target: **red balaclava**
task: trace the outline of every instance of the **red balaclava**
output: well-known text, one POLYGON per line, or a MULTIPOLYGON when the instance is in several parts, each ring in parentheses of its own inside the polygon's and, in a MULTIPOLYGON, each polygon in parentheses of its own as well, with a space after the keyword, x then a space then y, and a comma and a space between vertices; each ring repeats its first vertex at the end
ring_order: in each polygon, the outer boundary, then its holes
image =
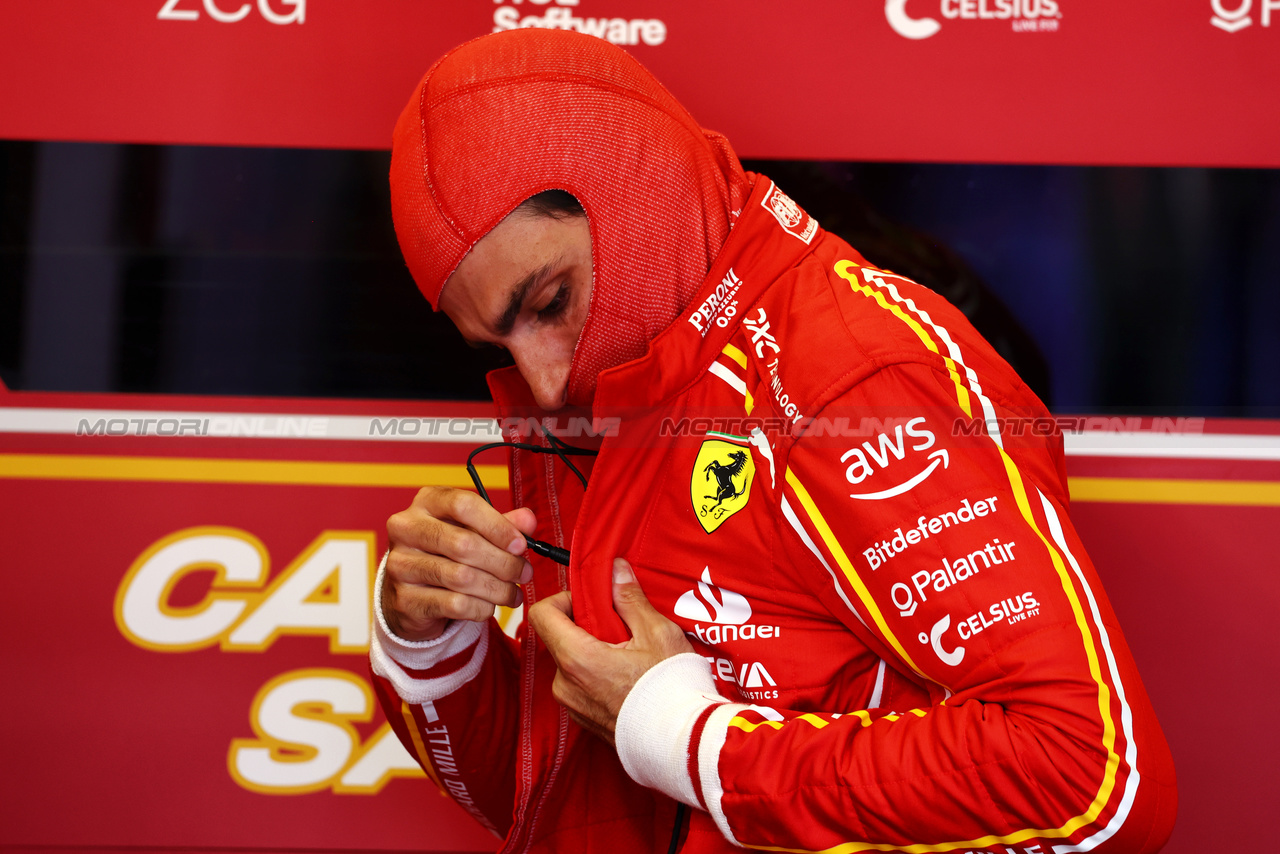
POLYGON ((591 402, 599 372, 643 355, 650 340, 673 322, 694 296, 750 192, 750 183, 726 138, 701 128, 668 91, 629 54, 602 39, 567 31, 524 29, 488 35, 463 44, 440 59, 421 81, 395 127, 390 175, 393 218, 401 249, 418 287, 435 309, 445 283, 472 246, 525 200, 547 189, 572 193, 584 207, 592 233, 594 278, 588 317, 576 347, 569 379, 568 401, 581 405, 591 402))

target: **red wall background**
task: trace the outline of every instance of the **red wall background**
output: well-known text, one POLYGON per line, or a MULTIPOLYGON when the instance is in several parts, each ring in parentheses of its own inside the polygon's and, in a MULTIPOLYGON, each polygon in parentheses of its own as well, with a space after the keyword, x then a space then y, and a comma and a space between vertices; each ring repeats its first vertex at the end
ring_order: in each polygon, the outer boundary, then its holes
MULTIPOLYGON (((409 90, 433 60, 455 43, 516 20, 602 30, 622 39, 706 125, 727 133, 744 157, 1280 167, 1280 110, 1275 109, 1275 80, 1280 79, 1280 4, 1272 0, 1190 0, 1176 4, 1087 4, 1079 0, 809 0, 696 4, 665 0, 371 0, 342 4, 300 0, 12 0, 0 4, 0 138, 382 149, 409 90)), ((4 393, 0 385, 0 630, 4 733, 0 738, 0 847, 15 851, 83 848, 491 850, 496 844, 391 751, 382 755, 386 774, 356 793, 348 779, 382 731, 379 711, 358 701, 366 666, 362 649, 335 650, 317 626, 286 627, 261 652, 229 649, 219 642, 189 651, 146 648, 130 639, 115 604, 130 571, 156 542, 211 525, 259 539, 270 563, 259 584, 223 590, 248 602, 242 620, 263 604, 265 589, 326 532, 364 554, 367 574, 385 546, 383 520, 408 502, 417 484, 461 483, 465 450, 481 441, 369 440, 369 419, 473 418, 486 412, 468 405, 4 393), (323 722, 324 752, 344 760, 306 794, 248 789, 228 769, 236 750, 273 745, 255 718, 255 698, 281 682, 310 677, 353 690, 353 712, 326 720, 318 696, 298 714, 323 722), (80 420, 154 418, 178 411, 199 421, 239 414, 226 436, 76 435, 80 420)), ((1172 434, 1101 421, 1068 439, 1075 519, 1107 586, 1174 750, 1180 776, 1181 814, 1169 852, 1200 852, 1259 839, 1280 791, 1272 770, 1280 760, 1280 737, 1270 725, 1280 692, 1271 676, 1280 646, 1272 621, 1280 603, 1280 425, 1213 421, 1172 434)), ((165 594, 171 607, 194 614, 213 590, 208 570, 186 574, 165 594)), ((362 600, 335 576, 309 591, 311 605, 362 600)), ((308 751, 276 743, 275 762, 306 761, 308 751)))
MULTIPOLYGON (((255 729, 255 697, 275 683, 312 675, 366 684, 365 642, 337 652, 324 629, 330 618, 311 619, 297 604, 341 601, 367 615, 369 580, 386 543, 382 520, 408 504, 418 484, 463 485, 466 451, 490 438, 482 405, 13 393, 0 395, 0 523, 3 527, 4 571, 0 575, 0 640, 5 684, 0 846, 15 850, 55 847, 247 849, 493 850, 494 842, 410 765, 392 738, 378 774, 354 786, 353 771, 384 728, 372 700, 345 711, 346 731, 331 722, 326 752, 339 758, 333 772, 310 777, 310 790, 248 786, 228 768, 235 750, 272 743, 255 729), (197 650, 139 644, 118 604, 152 546, 215 528, 260 539, 270 561, 258 581, 236 588, 217 584, 211 566, 183 575, 161 598, 181 614, 194 615, 221 591, 250 601, 236 627, 267 606, 271 587, 323 535, 356 545, 355 575, 342 576, 338 560, 324 563, 286 613, 302 617, 259 650, 235 649, 224 633, 197 650), (204 425, 205 435, 163 436, 185 424, 204 425), (432 425, 447 441, 428 441, 432 425)), ((1169 852, 1215 851, 1225 825, 1243 839, 1262 837, 1276 797, 1273 770, 1280 743, 1267 711, 1280 701, 1280 689, 1266 676, 1280 649, 1273 621, 1280 598, 1274 555, 1280 552, 1280 424, 1100 418, 1077 421, 1067 440, 1075 519, 1110 594, 1173 749, 1180 777, 1181 815, 1169 852)), ((290 720, 279 735, 275 763, 286 764, 316 737, 290 720)), ((481 472, 488 485, 505 482, 498 465, 481 472)), ((333 700, 324 691, 296 702, 333 700)), ((304 706, 296 716, 324 717, 304 706)))
POLYGON ((742 156, 763 158, 1171 165, 1280 166, 1280 111, 1275 110, 1274 83, 1280 64, 1280 7, 1275 0, 1184 0, 1178 3, 1100 3, 1081 0, 754 0, 693 4, 678 0, 364 0, 356 4, 293 0, 8 0, 0 37, 0 75, 5 81, 0 137, 14 138, 359 148, 387 148, 392 127, 413 86, 436 58, 460 42, 516 20, 586 28, 619 20, 629 41, 632 21, 661 21, 661 43, 627 45, 706 125, 728 134, 742 156), (934 33, 915 40, 899 34, 889 20, 934 33), (302 20, 272 24, 262 9, 281 20, 302 12, 302 20))

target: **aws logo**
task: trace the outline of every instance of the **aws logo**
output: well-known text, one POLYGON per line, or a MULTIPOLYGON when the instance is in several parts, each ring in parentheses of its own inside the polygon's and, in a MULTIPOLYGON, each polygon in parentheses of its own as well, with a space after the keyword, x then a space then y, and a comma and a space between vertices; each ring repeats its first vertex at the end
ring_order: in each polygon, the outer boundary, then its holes
POLYGON ((931 475, 940 466, 945 469, 950 464, 947 449, 939 448, 926 455, 927 463, 919 458, 919 453, 929 450, 936 444, 936 435, 925 426, 927 420, 921 416, 906 421, 904 437, 904 425, 898 424, 892 432, 881 432, 871 441, 864 441, 861 446, 849 449, 840 458, 841 463, 847 464, 846 475, 848 482, 856 486, 882 472, 890 471, 888 478, 876 478, 875 483, 890 479, 898 481, 894 485, 851 493, 850 498, 862 500, 882 500, 908 492, 931 475), (909 475, 894 463, 903 461, 913 469, 909 475), (917 465, 923 466, 915 471, 917 465))
POLYGON ((746 506, 750 498, 750 490, 755 472, 755 465, 750 452, 751 439, 722 433, 708 432, 704 441, 696 458, 691 475, 690 490, 692 505, 699 522, 707 533, 712 533, 731 516, 746 506))

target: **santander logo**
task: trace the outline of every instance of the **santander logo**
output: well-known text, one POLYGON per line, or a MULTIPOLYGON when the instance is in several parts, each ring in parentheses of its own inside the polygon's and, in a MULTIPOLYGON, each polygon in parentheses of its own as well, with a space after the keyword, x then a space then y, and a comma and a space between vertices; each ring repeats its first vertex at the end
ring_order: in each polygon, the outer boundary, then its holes
POLYGON ((674 607, 675 614, 691 621, 729 625, 741 625, 750 619, 752 612, 748 600, 738 593, 717 587, 710 578, 709 567, 704 567, 697 589, 687 591, 680 596, 674 607))

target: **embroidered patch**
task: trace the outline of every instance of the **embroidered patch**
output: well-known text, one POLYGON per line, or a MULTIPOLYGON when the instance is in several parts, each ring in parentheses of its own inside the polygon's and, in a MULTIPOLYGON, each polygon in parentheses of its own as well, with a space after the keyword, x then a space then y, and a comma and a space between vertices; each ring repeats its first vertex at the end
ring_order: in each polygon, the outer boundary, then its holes
POLYGON ((692 505, 699 522, 707 533, 712 533, 726 520, 746 506, 750 498, 750 490, 755 472, 755 466, 749 446, 751 439, 722 433, 708 432, 696 458, 691 476, 690 491, 692 505))
POLYGON ((818 228, 818 223, 803 210, 788 196, 778 188, 776 184, 771 185, 762 202, 762 206, 772 214, 784 230, 806 244, 810 244, 818 228))

